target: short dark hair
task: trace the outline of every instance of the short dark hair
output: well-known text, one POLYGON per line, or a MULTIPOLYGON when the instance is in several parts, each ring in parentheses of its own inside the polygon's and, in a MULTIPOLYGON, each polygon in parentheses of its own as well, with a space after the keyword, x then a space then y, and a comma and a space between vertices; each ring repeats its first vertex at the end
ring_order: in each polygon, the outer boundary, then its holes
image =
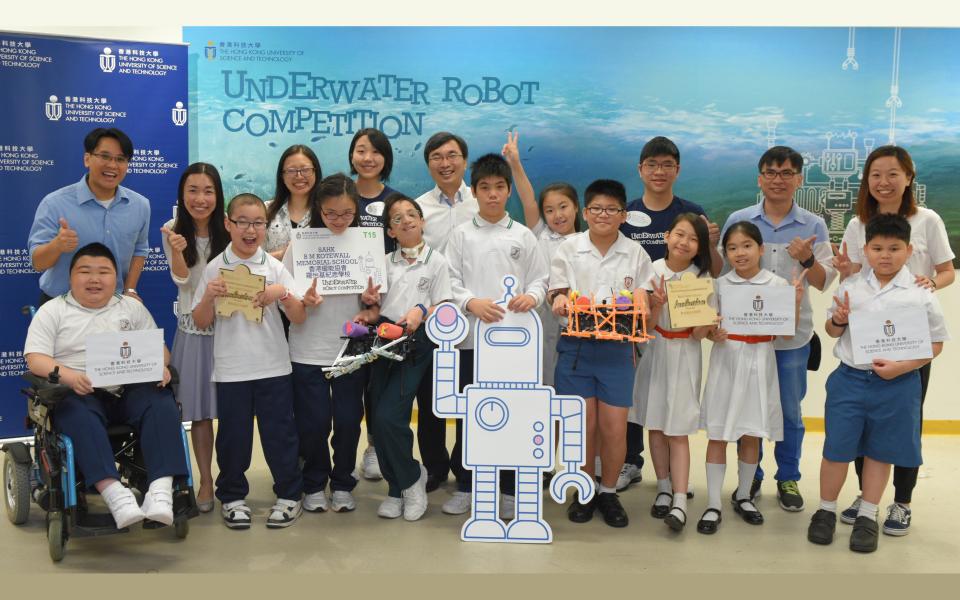
POLYGON ((893 238, 901 240, 907 244, 910 244, 911 236, 911 226, 909 222, 906 218, 899 214, 880 213, 868 221, 865 227, 865 241, 868 243, 876 237, 882 237, 893 238))
POLYGON ((724 255, 726 251, 725 249, 730 237, 733 233, 740 233, 750 238, 759 245, 763 245, 763 239, 760 229, 753 223, 749 221, 739 221, 730 226, 724 233, 720 246, 724 249, 724 255))
POLYGON ((880 158, 890 156, 894 157, 910 181, 904 190, 897 213, 907 218, 917 213, 917 207, 913 189, 916 176, 916 168, 910 155, 904 148, 894 145, 884 145, 873 150, 867 158, 862 171, 862 178, 858 193, 856 208, 856 214, 862 223, 866 223, 877 213, 878 203, 869 190, 869 174, 874 161, 880 158))
POLYGON ((393 163, 393 154, 392 147, 388 138, 382 131, 374 128, 365 128, 358 131, 354 136, 350 144, 348 154, 348 161, 351 166, 350 173, 354 175, 358 173, 352 163, 352 155, 356 145, 361 137, 367 136, 371 144, 384 158, 384 164, 379 176, 382 182, 387 181, 392 171, 393 163))
POLYGON ((353 202, 355 214, 350 226, 359 226, 360 196, 355 184, 352 179, 342 172, 337 172, 319 181, 315 187, 315 195, 310 208, 310 227, 317 228, 326 228, 321 215, 323 202, 328 199, 346 196, 353 202))
POLYGON ((456 142, 459 147, 465 161, 468 159, 468 149, 466 141, 459 136, 449 132, 442 131, 432 135, 425 144, 423 152, 425 163, 429 164, 429 155, 435 150, 441 146, 452 140, 456 142))
POLYGON ((132 158, 134 153, 134 148, 131 139, 121 130, 117 128, 95 128, 87 134, 84 140, 84 146, 85 152, 90 153, 94 152, 101 139, 105 137, 113 138, 119 143, 122 153, 128 160, 132 158))
POLYGON ((267 210, 265 204, 261 198, 255 194, 251 193, 240 193, 233 197, 228 204, 227 209, 227 216, 232 218, 235 208, 246 206, 260 206, 264 211, 265 217, 267 210))
POLYGON ((512 173, 509 165, 503 157, 497 154, 490 153, 482 156, 472 163, 470 169, 470 182, 471 188, 475 188, 482 179, 489 177, 499 177, 504 179, 509 187, 512 187, 512 173))
POLYGON ((789 161, 794 169, 802 172, 803 164, 803 158, 801 154, 792 148, 785 146, 775 146, 768 149, 761 157, 758 163, 758 171, 763 171, 765 167, 776 165, 781 165, 789 161))
POLYGON ((305 145, 295 144, 287 148, 282 154, 277 164, 275 194, 267 212, 267 221, 272 222, 281 208, 286 204, 291 194, 284 181, 283 166, 288 157, 302 153, 310 162, 314 169, 315 182, 308 195, 308 203, 314 200, 317 184, 323 177, 320 162, 312 149, 305 145))
POLYGON ((642 149, 639 161, 641 163, 649 158, 664 155, 668 155, 674 158, 680 164, 680 155, 679 150, 675 143, 667 137, 661 136, 656 136, 647 142, 642 149))
POLYGON ((607 196, 615 199, 623 210, 626 208, 627 200, 625 187, 621 182, 610 179, 600 179, 594 181, 588 185, 584 193, 584 207, 589 206, 596 196, 601 195, 607 196))
MULTIPOLYGON (((707 224, 698 214, 690 212, 678 214, 670 226, 666 233, 669 234, 682 221, 689 223, 694 230, 698 241, 698 249, 697 254, 691 262, 699 268, 698 276, 710 272, 712 265, 711 246, 709 238, 709 230, 707 224)), ((669 258, 669 248, 665 249, 665 258, 669 258)))
POLYGON ((82 247, 75 253, 71 259, 68 271, 72 272, 75 265, 81 257, 87 256, 94 257, 103 257, 108 258, 113 266, 115 272, 119 273, 115 256, 107 246, 99 242, 92 242, 82 247))
POLYGON ((399 192, 393 192, 384 201, 384 208, 381 217, 382 222, 385 229, 388 229, 390 225, 390 211, 395 204, 405 201, 410 203, 415 209, 421 218, 423 218, 423 214, 422 207, 414 200, 399 192))

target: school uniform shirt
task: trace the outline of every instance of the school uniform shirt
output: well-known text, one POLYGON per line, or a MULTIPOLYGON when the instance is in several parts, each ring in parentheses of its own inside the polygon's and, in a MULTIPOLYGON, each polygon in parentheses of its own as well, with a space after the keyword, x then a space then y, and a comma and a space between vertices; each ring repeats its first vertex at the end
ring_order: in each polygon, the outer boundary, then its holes
MULTIPOLYGON (((261 323, 250 322, 241 314, 235 311, 230 317, 214 316, 214 363, 213 382, 232 382, 249 381, 287 375, 292 372, 289 357, 289 351, 280 316, 280 302, 275 302, 264 308, 261 323)), ((293 293, 294 279, 281 263, 261 248, 247 259, 237 257, 231 243, 225 251, 210 261, 203 272, 203 276, 197 285, 192 306, 194 309, 200 303, 209 282, 219 277, 221 268, 233 270, 242 264, 247 266, 252 274, 266 276, 265 285, 281 284, 293 293)))
MULTIPOLYGON (((543 384, 552 386, 554 383, 555 367, 557 360, 557 344, 560 338, 561 323, 557 316, 553 314, 551 304, 546 301, 536 308, 541 320, 543 331, 543 384)), ((553 232, 541 218, 532 229, 532 233, 536 236, 538 245, 548 268, 561 243, 577 233, 576 232, 565 235, 553 232)))
POLYGON ((478 214, 478 204, 469 186, 462 182, 453 198, 449 198, 436 186, 416 199, 417 203, 421 208, 425 222, 423 238, 427 245, 446 255, 446 246, 455 228, 464 223, 468 222, 478 214))
MULTIPOLYGON (((700 426, 711 440, 737 441, 743 435, 767 438, 772 441, 783 441, 783 418, 780 398, 776 358, 773 342, 750 343, 728 339, 714 344, 711 350, 707 380, 703 391, 700 415, 700 426)), ((718 293, 727 285, 788 285, 786 280, 762 268, 752 279, 743 279, 732 270, 718 278, 714 285, 718 293)), ((724 300, 721 294, 719 301, 721 306, 724 300)))
MULTIPOLYGON (((792 208, 779 224, 774 225, 764 212, 764 201, 754 205, 734 212, 727 220, 721 233, 721 238, 728 228, 739 221, 750 221, 758 227, 762 235, 765 251, 761 259, 761 266, 788 282, 792 282, 794 276, 799 277, 803 270, 798 261, 790 256, 787 249, 794 238, 806 239, 816 236, 813 248, 815 260, 823 266, 826 275, 823 289, 827 290, 837 274, 832 265, 833 252, 826 225, 822 218, 793 203, 792 208)), ((813 317, 809 294, 809 281, 805 278, 803 282, 804 289, 796 332, 791 339, 776 338, 774 345, 775 350, 790 350, 800 348, 808 343, 813 335, 813 317)), ((725 264, 724 271, 729 270, 729 264, 725 264)), ((726 256, 721 246, 720 255, 726 256)))
MULTIPOLYGON (((906 265, 914 275, 922 275, 932 278, 936 273, 935 266, 953 260, 955 255, 950 246, 944 222, 936 212, 923 207, 917 207, 917 213, 907 218, 911 228, 910 243, 914 249, 906 265)), ((855 216, 847 225, 842 241, 846 243, 847 249, 851 262, 862 265, 864 269, 869 268, 863 250, 866 243, 865 225, 855 216)))
POLYGON ((664 210, 656 211, 648 208, 644 205, 642 197, 632 201, 626 206, 627 214, 627 219, 620 227, 620 231, 630 239, 640 243, 653 261, 664 258, 666 253, 665 234, 679 214, 690 212, 699 215, 706 215, 704 209, 698 204, 686 200, 675 195, 668 206, 664 210))
MULTIPOLYGON (((906 264, 887 285, 882 287, 873 270, 868 267, 846 279, 838 288, 837 297, 842 298, 846 292, 849 296, 851 313, 858 311, 870 311, 893 310, 917 307, 924 307, 927 314, 932 342, 941 342, 949 340, 941 307, 933 291, 917 286, 912 271, 906 264)), ((872 370, 872 364, 855 364, 850 332, 848 326, 843 332, 834 347, 834 356, 848 366, 862 370, 872 370)), ((827 310, 827 318, 833 318, 835 304, 827 310)))
POLYGON ((473 348, 473 339, 476 317, 466 309, 467 302, 475 298, 488 298, 496 302, 504 296, 503 278, 508 274, 514 276, 515 284, 512 290, 513 295, 530 294, 538 305, 543 302, 546 292, 548 270, 533 234, 529 229, 513 220, 508 214, 499 221, 492 224, 478 215, 454 229, 445 253, 449 264, 453 299, 469 320, 468 335, 459 347, 468 349, 473 348))
MULTIPOLYGON (((352 320, 362 308, 359 294, 321 294, 324 300, 320 305, 306 308, 306 320, 300 324, 291 323, 289 329, 290 362, 318 366, 327 366, 332 365, 345 341, 342 337, 344 324, 352 320)), ((283 266, 293 280, 293 257, 292 246, 283 255, 283 266)))
MULTIPOLYGON (((693 435, 699 428, 702 363, 701 342, 693 337, 670 339, 657 332, 655 339, 648 342, 639 362, 634 388, 634 404, 628 416, 630 421, 642 425, 647 429, 661 431, 667 435, 693 435)), ((685 272, 699 277, 699 267, 693 264, 680 272, 674 272, 666 264, 665 259, 657 259, 652 265, 656 279, 663 277, 665 282, 678 281, 685 272)), ((669 309, 664 305, 659 314, 657 326, 665 331, 675 331, 671 326, 669 309)))
POLYGON ((112 296, 103 308, 87 308, 81 305, 70 291, 43 304, 30 322, 23 354, 37 353, 51 357, 60 364, 79 371, 85 371, 85 357, 87 337, 99 333, 157 329, 156 324, 144 304, 130 297, 117 295, 112 296))
MULTIPOLYGON (((193 321, 192 314, 193 300, 197 287, 207 263, 210 245, 210 237, 196 237, 197 262, 188 271, 188 276, 184 278, 178 277, 173 271, 173 251, 166 235, 162 235, 162 244, 171 277, 178 289, 177 309, 178 329, 187 333, 199 335, 213 335, 213 326, 206 329, 199 329, 193 321)), ((164 227, 172 231, 176 220, 172 219, 165 223, 164 227)))
MULTIPOLYGON (((289 203, 285 202, 279 209, 273 220, 268 224, 263 248, 268 252, 273 252, 288 245, 291 240, 291 232, 293 228, 300 228, 309 226, 311 216, 309 210, 305 211, 304 215, 295 227, 291 220, 289 213, 289 203)), ((270 206, 275 200, 271 200, 265 203, 268 212, 270 206)))
POLYGON ((606 253, 602 255, 590 239, 588 230, 571 236, 560 245, 550 264, 549 290, 566 288, 587 296, 593 295, 597 304, 609 298, 615 299, 621 289, 633 290, 640 289, 651 291, 655 272, 649 257, 641 245, 634 243, 621 232, 606 253))
POLYGON ((427 308, 453 298, 450 281, 449 264, 444 256, 425 244, 414 262, 410 263, 403 257, 400 248, 387 255, 386 266, 389 291, 381 295, 381 307, 380 314, 394 322, 402 320, 408 311, 419 303, 427 308))

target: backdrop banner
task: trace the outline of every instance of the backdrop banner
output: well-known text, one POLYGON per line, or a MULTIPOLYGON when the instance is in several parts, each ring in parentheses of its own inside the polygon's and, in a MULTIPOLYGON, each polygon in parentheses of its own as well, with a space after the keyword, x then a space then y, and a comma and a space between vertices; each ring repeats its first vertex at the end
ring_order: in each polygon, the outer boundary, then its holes
POLYGON ((23 437, 26 400, 17 390, 24 385, 19 376, 25 369, 22 353, 29 317, 21 312, 22 307, 39 303, 39 276, 32 268, 26 241, 38 203, 48 193, 79 180, 86 171, 83 165, 83 139, 95 127, 119 127, 133 140, 135 151, 122 185, 147 196, 151 200, 150 253, 137 289, 170 343, 177 324, 171 308, 177 292, 170 279, 162 249, 160 226, 172 216, 180 172, 187 164, 187 50, 185 45, 73 38, 0 32, 0 111, 4 123, 0 137, 0 191, 4 213, 0 223, 0 357, 0 438, 23 437))

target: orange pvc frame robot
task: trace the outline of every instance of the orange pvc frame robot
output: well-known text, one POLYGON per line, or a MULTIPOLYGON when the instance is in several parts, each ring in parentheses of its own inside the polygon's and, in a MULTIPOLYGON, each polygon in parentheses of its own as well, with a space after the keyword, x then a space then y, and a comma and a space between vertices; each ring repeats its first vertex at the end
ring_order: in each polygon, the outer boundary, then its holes
POLYGON ((593 296, 584 296, 575 291, 569 293, 568 324, 562 335, 603 340, 644 343, 653 338, 647 331, 646 321, 649 311, 645 292, 642 288, 631 292, 622 289, 617 299, 598 304, 593 296))

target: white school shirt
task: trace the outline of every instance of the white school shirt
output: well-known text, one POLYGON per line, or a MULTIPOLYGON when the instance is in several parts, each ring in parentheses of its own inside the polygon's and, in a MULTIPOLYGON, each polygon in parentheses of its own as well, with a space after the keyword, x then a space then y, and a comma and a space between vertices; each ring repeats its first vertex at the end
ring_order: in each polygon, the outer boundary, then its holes
MULTIPOLYGON (((276 302, 264 308, 262 323, 252 322, 236 311, 229 317, 214 316, 214 369, 212 380, 216 382, 231 382, 248 381, 287 375, 292 372, 288 347, 279 313, 281 303, 276 302)), ((293 293, 294 283, 293 279, 280 262, 260 248, 251 258, 242 259, 235 254, 231 243, 225 251, 210 261, 197 285, 192 306, 194 309, 200 303, 209 282, 220 276, 220 268, 234 269, 241 264, 246 265, 252 274, 266 276, 265 286, 280 283, 293 293)))
MULTIPOLYGON (((917 213, 907 218, 911 228, 910 242, 913 248, 913 252, 906 265, 911 273, 932 278, 936 273, 935 265, 953 260, 955 256, 950 246, 943 220, 935 211, 922 207, 917 207, 917 213)), ((864 269, 869 268, 864 256, 863 249, 866 244, 865 225, 855 216, 847 225, 842 241, 846 243, 851 262, 862 265, 864 269)))
POLYGON ((57 363, 79 371, 85 371, 86 337, 99 333, 156 329, 156 325, 150 313, 142 303, 130 297, 117 295, 112 296, 103 308, 85 308, 68 292, 49 301, 40 307, 30 323, 24 349, 24 355, 36 353, 52 357, 57 363))
MULTIPOLYGON (((842 299, 845 292, 849 294, 851 312, 890 310, 922 306, 926 308, 932 342, 948 341, 949 337, 940 305, 934 293, 916 284, 911 269, 905 265, 890 282, 882 288, 873 270, 868 267, 846 279, 838 288, 837 297, 842 299)), ((847 326, 834 347, 834 356, 848 366, 862 370, 872 370, 872 364, 859 365, 854 363, 851 335, 847 326)), ((831 320, 836 306, 832 304, 827 310, 827 318, 831 320)))
POLYGON ((550 264, 550 274, 549 289, 554 290, 566 288, 587 296, 593 295, 597 304, 611 297, 615 299, 621 289, 637 289, 652 290, 651 280, 655 275, 651 260, 643 247, 619 232, 616 240, 605 255, 601 255, 589 236, 589 230, 571 236, 560 245, 550 264))
POLYGON ((450 282, 449 264, 444 256, 425 244, 414 263, 409 263, 402 255, 400 248, 387 255, 386 266, 389 291, 381 295, 381 315, 395 322, 400 321, 410 309, 421 303, 426 309, 453 298, 450 282))
POLYGON ((511 274, 517 279, 512 290, 513 295, 530 294, 538 305, 543 302, 546 292, 548 269, 533 234, 529 229, 513 220, 509 215, 505 215, 498 223, 491 223, 478 216, 458 226, 451 235, 445 254, 449 263, 453 299, 469 320, 468 334, 460 347, 468 349, 473 348, 473 331, 476 317, 466 310, 466 304, 473 298, 487 298, 497 301, 504 295, 503 280, 505 275, 511 274))
MULTIPOLYGON (((359 294, 322 295, 323 301, 320 305, 306 308, 306 320, 301 324, 290 323, 289 333, 290 361, 297 363, 318 366, 327 366, 332 365, 345 341, 342 337, 344 324, 353 319, 362 308, 359 294)), ((292 276, 293 268, 293 249, 291 244, 283 255, 283 265, 292 276)))
POLYGON ((420 196, 415 200, 422 210, 425 223, 423 238, 426 244, 438 251, 445 254, 447 245, 454 229, 458 226, 469 221, 478 214, 478 204, 469 186, 462 182, 453 199, 447 199, 438 186, 420 196))
MULTIPOLYGON (((197 328, 192 318, 193 300, 198 282, 202 277, 207 261, 210 245, 210 237, 196 237, 197 262, 189 270, 187 278, 179 277, 173 273, 172 262, 173 251, 166 235, 161 235, 162 243, 171 277, 178 289, 177 313, 178 321, 178 329, 187 333, 202 335, 213 335, 213 327, 202 329, 197 328)), ((163 226, 172 231, 176 220, 171 219, 163 226)))

